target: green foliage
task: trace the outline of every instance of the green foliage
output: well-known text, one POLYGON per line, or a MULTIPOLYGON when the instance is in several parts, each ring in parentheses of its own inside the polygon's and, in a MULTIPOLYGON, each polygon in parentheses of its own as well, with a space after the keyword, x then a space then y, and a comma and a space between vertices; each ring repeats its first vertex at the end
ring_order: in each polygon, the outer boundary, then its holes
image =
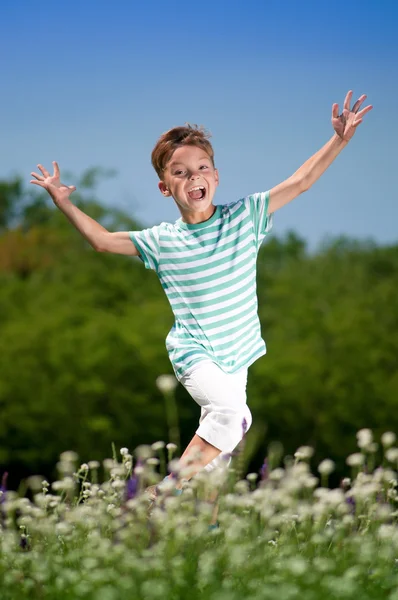
MULTIPOLYGON (((103 461, 104 477, 99 481, 100 461, 79 464, 76 453, 64 451, 58 459, 58 479, 50 483, 32 475, 24 483, 32 498, 6 489, 5 483, 0 490, 0 575, 2 600, 29 599, 139 600, 179 599, 202 600, 273 600, 277 598, 295 600, 341 600, 396 600, 398 580, 397 554, 398 548, 397 477, 398 449, 391 431, 381 437, 383 449, 378 456, 384 467, 374 469, 373 434, 369 429, 356 432, 360 451, 348 457, 344 485, 330 490, 328 476, 334 467, 329 460, 318 466, 321 480, 312 474, 308 462, 312 449, 302 447, 294 462, 281 456, 261 479, 254 472, 241 479, 238 466, 245 439, 240 443, 231 466, 209 473, 202 471, 189 481, 184 481, 184 471, 180 471, 182 494, 175 496, 173 482, 162 483, 153 499, 149 497, 148 485, 160 483, 156 467, 170 461, 171 455, 161 444, 142 445, 130 454, 127 447, 103 461), (216 527, 208 527, 214 519, 214 502, 218 504, 216 527)), ((268 464, 274 462, 268 454, 268 464)))
MULTIPOLYGON (((156 275, 145 269, 138 258, 95 253, 44 193, 23 190, 20 178, 10 182, 0 182, 0 306, 0 470, 45 473, 61 450, 75 449, 84 460, 108 455, 111 442, 122 447, 167 438, 164 400, 154 384, 158 375, 172 372, 164 342, 174 318, 156 275)), ((269 353, 249 369, 248 399, 255 421, 248 435, 248 445, 259 468, 270 440, 280 440, 291 454, 303 442, 315 447, 317 459, 329 456, 341 467, 343 457, 352 451, 353 432, 368 425, 378 433, 387 428, 398 430, 395 402, 398 395, 398 246, 380 247, 343 238, 329 242, 315 254, 309 254, 303 241, 292 233, 283 239, 272 236, 258 254, 259 314, 269 353)), ((111 174, 94 168, 80 178, 82 194, 74 193, 71 199, 84 211, 111 230, 140 230, 140 224, 123 212, 102 206, 95 197, 94 188, 99 176, 111 174)), ((189 441, 197 427, 199 408, 180 385, 176 395, 183 446, 189 441)))

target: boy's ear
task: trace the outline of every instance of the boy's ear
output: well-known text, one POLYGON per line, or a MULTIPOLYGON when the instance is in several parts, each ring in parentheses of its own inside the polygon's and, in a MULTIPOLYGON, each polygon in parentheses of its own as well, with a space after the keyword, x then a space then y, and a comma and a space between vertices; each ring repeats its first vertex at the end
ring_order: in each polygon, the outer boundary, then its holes
POLYGON ((216 184, 218 187, 219 181, 219 174, 218 169, 215 169, 215 178, 216 184))
POLYGON ((171 193, 167 187, 167 186, 163 181, 159 181, 158 185, 159 189, 164 196, 170 196, 171 194, 171 193))

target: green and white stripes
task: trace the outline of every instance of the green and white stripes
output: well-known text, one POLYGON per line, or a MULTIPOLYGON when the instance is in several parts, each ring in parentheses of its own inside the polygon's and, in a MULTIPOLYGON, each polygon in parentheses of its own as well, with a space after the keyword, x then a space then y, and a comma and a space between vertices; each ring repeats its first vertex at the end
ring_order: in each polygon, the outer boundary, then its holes
POLYGON ((141 231, 130 231, 130 236, 139 251, 146 268, 155 270, 168 298, 176 320, 166 339, 166 346, 177 377, 181 377, 196 363, 208 357, 225 371, 231 373, 247 367, 267 351, 262 337, 257 311, 256 276, 256 263, 258 251, 265 236, 272 228, 272 215, 267 215, 269 191, 251 195, 236 202, 225 205, 218 205, 212 217, 204 222, 192 225, 178 219, 174 224, 166 223, 141 231))

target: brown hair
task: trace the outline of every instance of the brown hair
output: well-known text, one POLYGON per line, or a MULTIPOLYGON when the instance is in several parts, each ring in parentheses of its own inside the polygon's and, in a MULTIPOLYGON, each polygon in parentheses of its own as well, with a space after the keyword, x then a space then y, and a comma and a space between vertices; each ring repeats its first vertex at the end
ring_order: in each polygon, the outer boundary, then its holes
POLYGON ((188 122, 186 125, 173 128, 162 134, 154 148, 151 156, 152 164, 160 179, 162 179, 164 170, 171 157, 176 149, 182 146, 189 145, 196 146, 203 149, 209 155, 214 167, 214 151, 209 140, 211 134, 204 129, 203 126, 191 125, 188 122))

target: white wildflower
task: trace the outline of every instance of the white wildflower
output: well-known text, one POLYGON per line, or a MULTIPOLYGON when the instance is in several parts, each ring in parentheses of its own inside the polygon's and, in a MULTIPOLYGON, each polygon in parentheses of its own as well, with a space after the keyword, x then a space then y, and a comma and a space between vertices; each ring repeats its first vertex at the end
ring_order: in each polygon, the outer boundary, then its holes
POLYGON ((290 573, 295 576, 301 576, 307 571, 308 567, 307 563, 304 559, 300 557, 296 557, 289 560, 286 565, 287 568, 290 573))
POLYGON ((246 477, 248 481, 253 481, 254 483, 257 479, 258 475, 257 473, 248 473, 246 477))
POLYGON ((308 459, 312 457, 314 453, 314 449, 312 447, 308 446, 300 446, 295 453, 293 456, 299 460, 303 460, 308 459))
POLYGON ((91 461, 89 461, 88 464, 90 470, 94 469, 98 469, 100 465, 99 461, 93 460, 91 461))
POLYGON ((160 463, 159 459, 155 457, 152 457, 148 459, 147 462, 148 465, 153 465, 155 466, 159 464, 160 463))
POLYGON ((391 489, 389 489, 387 493, 387 496, 389 500, 396 501, 398 497, 398 491, 393 488, 391 489))
POLYGON ((103 465, 106 470, 110 470, 118 464, 117 462, 112 459, 108 458, 107 458, 103 460, 103 465))
POLYGON ((166 446, 167 450, 171 451, 175 451, 177 449, 177 445, 173 443, 168 443, 166 446))
POLYGON ((321 475, 328 475, 330 474, 334 471, 335 467, 335 462, 329 459, 324 459, 318 466, 318 470, 321 475))
POLYGON ((123 456, 127 455, 129 451, 128 452, 128 448, 124 447, 120 449, 120 454, 123 456))
POLYGON ((394 525, 388 524, 381 524, 377 533, 377 535, 380 539, 387 540, 391 540, 394 536, 396 532, 396 529, 394 525))
POLYGON ((159 390, 164 394, 166 394, 174 391, 177 386, 178 382, 174 375, 172 375, 164 374, 157 377, 156 382, 156 384, 159 390))
POLYGON ((396 439, 396 434, 393 432, 388 432, 382 433, 381 440, 382 444, 385 448, 389 448, 390 447, 395 443, 396 439))
POLYGON ((164 441, 158 441, 154 443, 153 442, 152 446, 151 446, 154 451, 162 450, 165 446, 165 445, 164 441))
POLYGON ((51 486, 53 490, 57 491, 60 490, 70 490, 74 488, 74 482, 72 478, 70 477, 66 477, 62 480, 58 481, 54 481, 51 486))
POLYGON ((83 463, 80 467, 79 471, 88 471, 89 469, 89 467, 87 463, 83 463))
POLYGON ((373 439, 373 435, 371 430, 367 428, 366 428, 359 430, 357 433, 357 443, 359 448, 364 449, 366 448, 372 443, 373 439))
POLYGON ((314 488, 317 484, 319 480, 317 477, 310 475, 305 477, 302 480, 302 482, 305 488, 309 489, 314 488))
POLYGON ((398 448, 396 447, 392 447, 387 450, 386 451, 385 455, 388 461, 391 462, 397 462, 398 460, 398 448))
POLYGON ((121 477, 124 477, 125 473, 125 467, 123 466, 117 466, 113 468, 112 467, 110 474, 111 478, 114 479, 121 477))
POLYGON ((153 456, 153 451, 150 445, 145 444, 141 444, 143 445, 140 445, 135 449, 135 453, 137 457, 143 460, 145 460, 150 457, 153 456))
POLYGON ((26 482, 27 484, 32 490, 36 491, 40 490, 42 485, 41 478, 40 476, 36 475, 32 475, 27 478, 26 482))
POLYGON ((359 466, 363 465, 364 461, 364 457, 363 454, 359 453, 354 453, 350 455, 349 455, 346 460, 347 465, 351 466, 352 467, 359 466))
POLYGON ((121 480, 117 479, 118 480, 113 481, 111 485, 113 489, 123 489, 125 486, 125 482, 121 480))
POLYGON ((55 524, 55 533, 58 535, 65 535, 71 532, 72 528, 71 524, 64 522, 60 522, 55 524))
POLYGON ((385 469, 384 472, 384 478, 383 476, 384 481, 388 483, 393 486, 395 486, 397 483, 397 473, 391 469, 385 469))
POLYGON ((78 459, 78 455, 76 452, 72 451, 66 451, 60 454, 60 460, 63 462, 76 462, 78 459))
POLYGON ((269 479, 274 480, 272 481, 277 481, 281 480, 284 476, 285 474, 285 470, 282 468, 276 468, 271 471, 269 475, 269 479))

